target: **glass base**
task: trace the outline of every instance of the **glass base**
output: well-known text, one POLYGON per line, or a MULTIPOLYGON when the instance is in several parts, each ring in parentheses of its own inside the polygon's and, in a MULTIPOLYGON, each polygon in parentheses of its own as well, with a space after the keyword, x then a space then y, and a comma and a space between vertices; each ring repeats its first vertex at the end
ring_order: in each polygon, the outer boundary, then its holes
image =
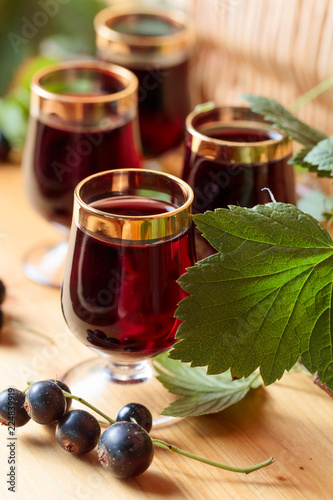
MULTIPOLYGON (((143 404, 151 411, 153 418, 153 428, 162 427, 174 423, 180 419, 161 415, 161 413, 171 402, 175 400, 175 396, 168 392, 155 377, 152 365, 147 360, 128 365, 112 362, 105 358, 93 358, 73 367, 60 379, 67 384, 74 395, 82 398, 110 417, 114 419, 119 409, 125 404, 135 402, 143 404)), ((103 420, 100 416, 74 399, 71 407, 84 409, 94 414, 98 420, 103 420)))
POLYGON ((62 287, 61 286, 63 271, 68 248, 68 241, 63 241, 55 245, 45 244, 41 244, 28 251, 24 258, 23 265, 24 272, 27 277, 33 281, 43 285, 58 288, 62 287))

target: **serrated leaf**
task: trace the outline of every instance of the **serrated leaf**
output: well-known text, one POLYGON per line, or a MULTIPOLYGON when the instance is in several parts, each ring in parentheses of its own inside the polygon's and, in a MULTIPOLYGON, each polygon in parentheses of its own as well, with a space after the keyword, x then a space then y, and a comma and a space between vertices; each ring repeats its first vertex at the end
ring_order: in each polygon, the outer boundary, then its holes
POLYGON ((313 148, 308 153, 305 157, 304 161, 313 165, 316 165, 319 171, 326 171, 330 172, 331 177, 333 174, 333 136, 321 141, 313 148))
POLYGON ((280 203, 271 203, 251 208, 232 207, 194 216, 195 222, 208 241, 220 252, 199 262, 179 279, 179 284, 189 295, 180 304, 175 316, 183 321, 177 332, 177 338, 182 340, 175 345, 169 356, 195 366, 208 366, 208 374, 216 374, 231 369, 232 376, 247 377, 259 367, 263 381, 267 385, 282 377, 285 370, 290 370, 300 356, 304 365, 311 373, 318 372, 322 382, 333 388, 332 309, 333 262, 333 241, 325 229, 312 217, 304 213, 294 206, 280 203))
POLYGON ((297 165, 301 166, 305 168, 317 170, 315 166, 314 168, 311 164, 304 161, 305 156, 312 150, 312 146, 308 146, 310 147, 305 147, 293 155, 291 159, 289 160, 289 164, 297 165))
POLYGON ((317 177, 331 177, 331 172, 329 169, 328 171, 322 170, 318 170, 318 165, 307 162, 305 160, 306 155, 311 151, 312 151, 313 147, 312 146, 303 148, 298 152, 292 156, 288 163, 291 164, 305 168, 306 168, 311 172, 315 172, 317 175, 317 177))
POLYGON ((259 96, 248 94, 241 95, 250 105, 252 110, 262 115, 267 120, 272 122, 279 128, 289 135, 295 140, 306 146, 314 146, 320 141, 327 138, 327 136, 321 132, 309 126, 297 118, 279 103, 274 100, 259 96))
POLYGON ((319 221, 323 221, 327 219, 327 215, 333 210, 333 197, 326 196, 322 191, 316 190, 309 190, 297 203, 297 207, 304 212, 308 213, 314 217, 319 221))
POLYGON ((247 379, 232 380, 230 371, 217 375, 207 375, 205 369, 201 368, 191 368, 187 365, 168 358, 167 354, 163 354, 157 358, 154 364, 155 369, 158 373, 157 379, 172 393, 181 396, 164 410, 161 414, 175 417, 192 416, 199 416, 212 413, 216 413, 225 409, 243 399, 251 388, 258 388, 261 384, 258 378, 258 373, 251 374, 247 379))

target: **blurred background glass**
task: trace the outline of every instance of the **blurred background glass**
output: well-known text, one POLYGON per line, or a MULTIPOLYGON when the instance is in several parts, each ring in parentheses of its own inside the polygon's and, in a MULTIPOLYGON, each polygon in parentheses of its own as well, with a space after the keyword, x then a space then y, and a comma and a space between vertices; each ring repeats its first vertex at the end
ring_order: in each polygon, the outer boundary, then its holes
MULTIPOLYGON (((110 5, 123 4, 123 0, 112 1, 102 0, 29 0, 20 1, 0 0, 0 55, 1 65, 0 88, 0 161, 7 158, 8 150, 8 145, 3 139, 4 135, 13 149, 21 153, 24 144, 29 114, 29 89, 31 77, 35 71, 53 62, 80 58, 85 59, 94 57, 96 52, 93 19, 100 10, 110 5)), ((144 5, 154 5, 175 6, 179 8, 188 9, 190 0, 145 0, 144 5)))
MULTIPOLYGON (((297 98, 333 74, 333 39, 332 35, 333 7, 332 0, 227 0, 138 0, 138 4, 171 6, 183 9, 191 14, 195 26, 196 44, 190 75, 191 106, 212 100, 218 105, 245 105, 240 95, 245 92, 271 97, 288 106, 297 98)), ((9 148, 1 133, 5 135, 14 149, 20 152, 24 143, 29 112, 29 82, 36 69, 50 62, 81 57, 94 57, 96 52, 93 19, 97 12, 109 5, 124 4, 128 0, 0 0, 0 56, 1 60, 0 89, 0 161, 7 158, 9 148)), ((333 133, 331 114, 333 103, 333 90, 330 89, 297 112, 298 117, 329 135, 333 133)), ((314 189, 324 190, 328 196, 332 194, 332 182, 328 179, 317 179, 303 169, 301 173, 310 179, 308 187, 303 181, 301 196, 312 195, 314 189)), ((180 172, 182 161, 178 159, 169 162, 165 167, 167 171, 176 174, 180 172)), ((307 211, 318 203, 317 197, 315 202, 301 207, 307 211)))

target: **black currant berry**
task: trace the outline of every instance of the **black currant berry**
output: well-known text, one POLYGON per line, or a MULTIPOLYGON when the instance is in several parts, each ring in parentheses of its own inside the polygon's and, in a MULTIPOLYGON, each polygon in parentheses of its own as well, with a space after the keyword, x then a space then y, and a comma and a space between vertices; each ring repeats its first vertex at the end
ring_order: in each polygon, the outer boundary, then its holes
POLYGON ((38 382, 32 385, 27 392, 24 406, 27 412, 34 421, 40 424, 48 425, 56 422, 64 415, 67 403, 62 391, 60 387, 53 382, 47 380, 38 382))
POLYGON ((0 132, 0 162, 6 161, 8 158, 8 157, 10 150, 10 145, 8 141, 5 137, 1 131, 0 132))
POLYGON ((2 280, 0 280, 0 304, 2 304, 5 298, 6 293, 6 289, 4 284, 2 280))
MULTIPOLYGON (((48 381, 50 381, 56 384, 64 391, 71 393, 70 389, 67 384, 59 380, 55 380, 51 379, 48 381)), ((70 410, 72 403, 72 399, 70 398, 65 398, 66 402, 66 406, 65 413, 66 413, 70 410)))
POLYGON ((5 425, 10 425, 14 427, 20 427, 25 425, 30 419, 30 417, 27 413, 24 407, 25 399, 25 394, 17 389, 12 388, 8 388, 0 393, 0 424, 5 425))
POLYGON ((143 405, 139 403, 130 403, 123 406, 118 412, 115 418, 116 422, 125 421, 130 422, 134 422, 134 421, 142 427, 149 433, 152 427, 152 417, 151 413, 148 408, 143 405))
POLYGON ((61 447, 67 451, 76 454, 84 454, 93 450, 96 446, 100 437, 101 432, 99 423, 95 417, 86 411, 82 410, 72 410, 64 415, 57 424, 55 436, 61 447))
POLYGON ((150 465, 154 456, 154 450, 152 441, 148 433, 142 427, 137 424, 128 422, 117 422, 106 429, 99 440, 98 447, 98 458, 103 467, 109 470, 115 477, 122 478, 128 478, 137 476, 143 473, 150 465))

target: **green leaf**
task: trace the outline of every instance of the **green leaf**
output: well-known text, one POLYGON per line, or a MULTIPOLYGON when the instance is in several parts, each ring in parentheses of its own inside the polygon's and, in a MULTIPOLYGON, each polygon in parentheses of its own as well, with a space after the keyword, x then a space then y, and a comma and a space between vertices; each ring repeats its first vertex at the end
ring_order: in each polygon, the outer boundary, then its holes
POLYGON ((317 165, 318 171, 328 171, 333 176, 333 136, 321 141, 305 156, 304 161, 309 163, 313 165, 317 165))
POLYGON ((252 110, 262 115, 267 120, 273 122, 276 127, 279 128, 292 137, 292 138, 305 146, 315 146, 320 141, 328 137, 321 132, 307 125, 301 121, 275 100, 249 94, 245 94, 241 96, 250 104, 252 110))
POLYGON ((154 367, 158 374, 157 378, 171 393, 181 396, 162 412, 163 415, 178 417, 187 416, 198 416, 212 413, 216 413, 225 409, 241 400, 247 394, 250 389, 259 387, 262 383, 258 379, 259 373, 251 374, 247 379, 232 380, 230 371, 217 375, 207 375, 205 369, 201 368, 190 368, 189 366, 168 358, 167 354, 163 354, 158 357, 154 363, 154 367))
POLYGON ((49 58, 41 57, 36 57, 31 60, 22 68, 17 77, 16 85, 6 97, 0 99, 0 129, 4 134, 10 143, 12 148, 19 150, 23 148, 26 136, 28 124, 30 100, 30 83, 32 75, 38 70, 55 61, 49 58))
POLYGON ((179 279, 179 284, 189 295, 180 304, 175 316, 183 321, 177 332, 177 338, 182 340, 176 344, 170 354, 171 358, 190 363, 194 366, 208 366, 208 374, 216 374, 231 369, 232 376, 247 377, 259 367, 263 381, 267 385, 282 377, 285 370, 290 370, 300 356, 305 367, 312 373, 318 371, 321 381, 333 388, 332 309, 333 260, 333 241, 325 229, 312 217, 302 212, 296 206, 279 203, 270 203, 252 208, 232 207, 193 216, 198 228, 219 253, 200 261, 179 279))
POLYGON ((24 108, 13 98, 6 97, 8 98, 0 99, 0 129, 9 141, 13 149, 21 149, 24 143, 27 129, 27 117, 24 108))
POLYGON ((216 105, 213 101, 209 101, 204 103, 199 104, 194 107, 194 111, 200 113, 207 112, 215 108, 216 106, 216 105))
POLYGON ((323 221, 327 218, 327 214, 333 211, 333 197, 329 197, 319 190, 314 190, 310 189, 302 198, 298 200, 297 205, 299 209, 311 215, 319 221, 323 221))
POLYGON ((292 157, 289 161, 290 164, 302 166, 302 167, 315 170, 317 170, 316 165, 315 167, 309 163, 308 163, 304 161, 305 156, 312 150, 312 146, 308 146, 310 147, 305 147, 300 150, 292 156, 292 157))
POLYGON ((331 171, 329 170, 318 170, 318 165, 309 163, 310 162, 305 161, 305 158, 310 151, 312 151, 313 147, 311 146, 303 148, 295 154, 291 158, 288 163, 305 168, 306 168, 311 172, 316 172, 318 178, 319 177, 331 177, 331 171))
POLYGON ((58 61, 55 58, 45 57, 41 55, 36 57, 31 58, 28 62, 24 64, 18 73, 15 83, 15 85, 18 89, 22 87, 26 89, 30 92, 30 86, 31 80, 34 74, 41 69, 58 61))

